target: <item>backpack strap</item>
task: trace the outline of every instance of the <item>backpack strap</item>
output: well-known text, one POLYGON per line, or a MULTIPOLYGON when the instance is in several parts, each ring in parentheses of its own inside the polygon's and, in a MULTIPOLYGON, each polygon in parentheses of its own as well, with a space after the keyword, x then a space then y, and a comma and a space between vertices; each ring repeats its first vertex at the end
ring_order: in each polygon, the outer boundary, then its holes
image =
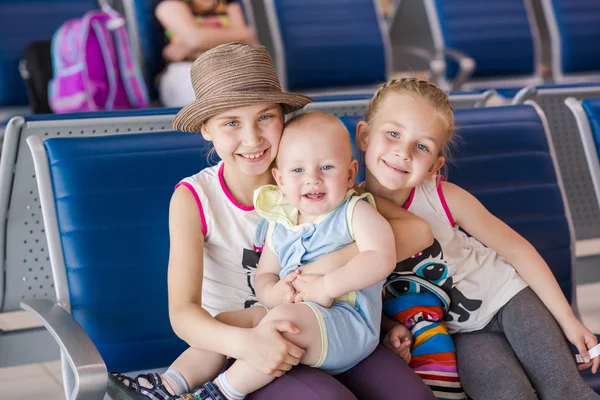
POLYGON ((104 108, 106 110, 111 110, 115 108, 114 103, 117 92, 117 80, 118 78, 116 72, 113 68, 113 66, 118 64, 118 60, 113 59, 116 55, 111 50, 113 44, 113 40, 112 36, 100 17, 92 16, 91 18, 90 25, 96 36, 100 45, 101 52, 107 72, 108 83, 109 90, 104 108))
POLYGON ((132 54, 128 33, 125 27, 122 17, 123 24, 116 26, 113 30, 113 35, 115 39, 121 78, 128 98, 131 105, 136 108, 144 108, 148 106, 148 95, 145 83, 136 59, 132 54))

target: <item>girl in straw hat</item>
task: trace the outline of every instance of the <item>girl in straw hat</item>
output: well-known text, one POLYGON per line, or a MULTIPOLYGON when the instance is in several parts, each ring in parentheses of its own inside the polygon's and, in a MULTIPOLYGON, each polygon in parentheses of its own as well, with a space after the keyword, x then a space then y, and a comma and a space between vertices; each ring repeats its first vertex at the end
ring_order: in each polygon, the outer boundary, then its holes
MULTIPOLYGON (((200 56, 193 64, 191 74, 196 100, 181 110, 173 121, 174 129, 187 132, 199 132, 212 143, 222 162, 181 181, 174 192, 170 207, 170 255, 168 275, 170 319, 175 332, 191 346, 171 366, 164 375, 144 374, 133 379, 119 373, 109 374, 109 395, 114 399, 218 399, 235 398, 236 391, 229 387, 225 375, 218 376, 228 357, 242 360, 263 374, 281 378, 250 395, 254 399, 321 399, 396 398, 400 392, 410 399, 430 399, 434 396, 408 366, 391 352, 380 346, 366 359, 341 377, 354 394, 325 372, 307 367, 296 367, 304 355, 303 334, 291 321, 275 320, 258 324, 265 314, 264 307, 251 307, 257 302, 253 285, 259 255, 252 243, 259 218, 253 207, 253 190, 274 182, 269 169, 276 156, 284 124, 284 115, 303 107, 312 100, 305 96, 282 91, 269 54, 264 47, 233 43, 216 47, 200 56), (197 393, 188 393, 199 386, 197 393)), ((431 243, 432 236, 427 224, 397 207, 381 202, 378 207, 383 216, 396 218, 390 221, 394 231, 398 259, 406 259, 431 243)), ((313 263, 315 269, 329 264, 342 265, 357 252, 356 246, 348 246, 313 263)))

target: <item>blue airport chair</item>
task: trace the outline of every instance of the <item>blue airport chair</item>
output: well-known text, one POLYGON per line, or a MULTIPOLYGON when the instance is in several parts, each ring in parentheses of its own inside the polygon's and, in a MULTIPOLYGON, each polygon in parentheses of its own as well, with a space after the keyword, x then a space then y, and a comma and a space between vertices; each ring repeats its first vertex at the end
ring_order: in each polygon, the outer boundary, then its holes
MULTIPOLYGON (((584 155, 581 161, 586 164, 589 174, 588 189, 592 192, 590 201, 593 201, 596 206, 600 208, 600 163, 599 158, 600 150, 600 92, 596 98, 579 99, 574 97, 569 97, 564 102, 571 112, 576 122, 576 128, 579 134, 580 142, 584 155)), ((599 240, 593 242, 598 254, 598 244, 599 240)), ((577 133, 573 132, 574 136, 577 133)))
POLYGON ((116 135, 82 138, 54 138, 46 140, 39 136, 30 136, 28 141, 33 155, 57 296, 56 303, 45 298, 23 302, 23 307, 40 317, 61 348, 64 388, 68 399, 102 398, 107 386, 107 370, 130 371, 167 367, 189 346, 174 335, 169 321, 167 293, 167 269, 169 250, 168 219, 169 202, 175 186, 183 177, 191 175, 208 165, 208 152, 211 146, 199 134, 168 132, 116 135))
POLYGON ((273 56, 278 76, 284 89, 310 94, 308 95, 351 93, 372 93, 377 84, 385 82, 391 71, 391 52, 389 40, 383 21, 377 11, 374 0, 264 0, 270 34, 273 42, 273 56))
POLYGON ((588 82, 600 82, 600 53, 597 45, 600 40, 600 4, 595 0, 541 0, 542 5, 549 32, 551 47, 552 71, 554 82, 559 83, 588 82))
POLYGON ((578 100, 600 98, 600 83, 577 83, 579 84, 543 85, 526 87, 515 96, 512 104, 526 104, 534 101, 544 112, 547 118, 560 172, 562 176, 575 230, 576 240, 576 257, 582 257, 600 254, 600 208, 585 154, 583 142, 579 134, 576 120, 569 108, 565 103, 565 99, 572 97, 578 100))
POLYGON ((398 46, 416 46, 433 53, 438 61, 445 64, 445 76, 437 83, 444 87, 456 89, 463 88, 469 90, 495 88, 503 97, 510 98, 521 88, 527 85, 541 84, 543 79, 538 67, 541 63, 541 43, 540 34, 530 4, 524 0, 497 0, 478 3, 468 0, 403 0, 397 9, 392 28, 394 48, 398 46), (419 27, 424 24, 430 28, 426 33, 419 27), (410 29, 414 31, 419 30, 419 35, 411 34, 410 29))
POLYGON ((52 275, 48 258, 48 246, 42 218, 33 162, 30 153, 27 149, 26 139, 31 136, 39 136, 44 138, 59 137, 79 137, 172 130, 172 120, 178 109, 163 109, 100 112, 54 115, 33 115, 25 117, 16 117, 10 120, 5 131, 0 162, 0 244, 0 295, 0 312, 9 312, 19 310, 20 301, 40 298, 55 299, 52 275))

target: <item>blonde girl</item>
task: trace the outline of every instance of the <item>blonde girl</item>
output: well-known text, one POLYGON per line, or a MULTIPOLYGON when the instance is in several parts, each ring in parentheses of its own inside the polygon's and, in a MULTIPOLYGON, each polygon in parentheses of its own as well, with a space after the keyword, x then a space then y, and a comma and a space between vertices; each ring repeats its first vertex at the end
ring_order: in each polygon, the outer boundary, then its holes
POLYGON ((502 221, 493 215, 473 196, 463 189, 440 178, 439 173, 445 163, 454 130, 454 116, 447 95, 434 85, 414 78, 389 81, 379 87, 369 105, 365 118, 357 127, 358 147, 365 152, 366 174, 365 189, 396 204, 421 217, 430 224, 435 238, 434 246, 441 247, 444 261, 448 267, 446 280, 452 282, 451 298, 453 302, 470 301, 470 309, 451 309, 446 323, 455 340, 459 375, 467 394, 476 399, 599 399, 580 376, 567 342, 574 344, 586 360, 578 369, 591 367, 594 374, 600 365, 600 357, 590 362, 587 350, 598 344, 596 337, 577 319, 548 266, 532 245, 502 221), (471 235, 466 235, 459 227, 471 235))

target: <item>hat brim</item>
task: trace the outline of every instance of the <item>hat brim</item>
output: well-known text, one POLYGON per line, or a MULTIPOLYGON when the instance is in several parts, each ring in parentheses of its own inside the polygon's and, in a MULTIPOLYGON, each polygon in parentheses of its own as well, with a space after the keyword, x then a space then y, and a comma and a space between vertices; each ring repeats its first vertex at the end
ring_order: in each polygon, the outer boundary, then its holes
POLYGON ((227 110, 264 103, 277 103, 282 105, 283 113, 287 114, 300 109, 312 102, 313 98, 303 95, 294 93, 282 92, 273 92, 271 93, 230 93, 226 96, 220 95, 212 97, 208 96, 202 98, 194 101, 180 110, 175 117, 173 121, 173 128, 179 131, 186 132, 200 132, 201 125, 209 118, 227 110))

